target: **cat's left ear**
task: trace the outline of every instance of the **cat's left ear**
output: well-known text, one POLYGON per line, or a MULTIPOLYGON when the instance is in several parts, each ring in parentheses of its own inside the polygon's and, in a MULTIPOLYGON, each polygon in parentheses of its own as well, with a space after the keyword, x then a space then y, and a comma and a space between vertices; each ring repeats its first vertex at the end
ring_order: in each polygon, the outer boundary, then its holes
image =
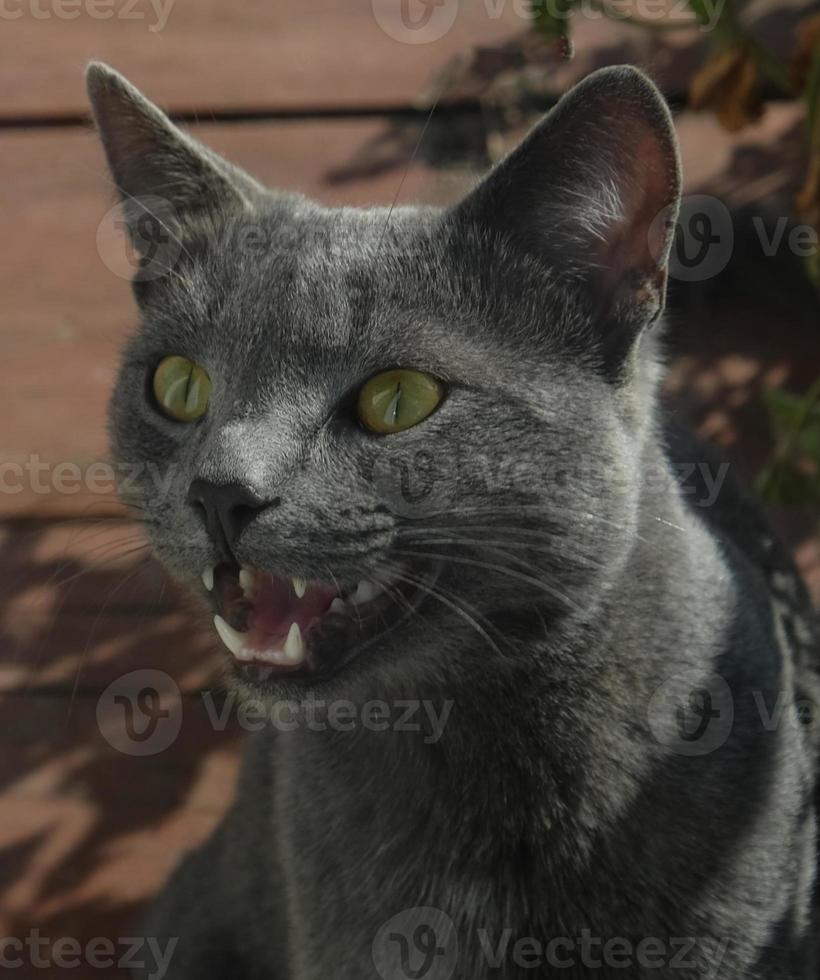
POLYGON ((248 209, 264 190, 254 179, 195 140, 172 123, 168 117, 116 71, 101 63, 91 63, 87 69, 86 78, 89 99, 111 172, 121 199, 127 226, 138 249, 137 227, 149 207, 152 211, 160 202, 163 221, 175 225, 177 231, 198 217, 248 209))
POLYGON ((660 314, 664 304, 668 260, 680 198, 680 169, 676 138, 669 110, 655 85, 636 68, 620 67, 598 70, 568 93, 518 147, 454 210, 457 217, 485 229, 495 229, 513 246, 536 256, 554 274, 579 285, 579 294, 591 301, 592 311, 617 347, 660 314))

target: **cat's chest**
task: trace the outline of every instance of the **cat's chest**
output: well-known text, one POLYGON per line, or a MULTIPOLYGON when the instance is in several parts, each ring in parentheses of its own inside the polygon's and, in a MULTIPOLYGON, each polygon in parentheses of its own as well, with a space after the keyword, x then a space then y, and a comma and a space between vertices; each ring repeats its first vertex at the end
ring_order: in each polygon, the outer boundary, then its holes
POLYGON ((544 903, 537 923, 529 920, 527 907, 551 874, 537 859, 515 858, 499 818, 461 795, 454 786, 452 796, 430 775, 424 779, 414 759, 405 755, 402 766, 337 758, 333 762, 281 743, 275 753, 271 818, 287 900, 292 970, 296 980, 323 980, 329 973, 340 980, 418 975, 428 980, 449 979, 456 960, 462 969, 467 955, 481 956, 469 973, 476 978, 486 975, 479 967, 497 956, 507 956, 521 938, 552 935, 559 926, 555 914, 560 904, 554 895, 544 903))
POLYGON ((418 847, 406 837, 406 830, 392 813, 387 786, 359 784, 355 793, 343 793, 341 783, 331 773, 300 775, 294 762, 277 768, 277 792, 273 801, 272 816, 288 901, 291 962, 294 980, 322 980, 331 974, 341 980, 374 977, 373 944, 386 921, 418 904, 424 873, 418 847))

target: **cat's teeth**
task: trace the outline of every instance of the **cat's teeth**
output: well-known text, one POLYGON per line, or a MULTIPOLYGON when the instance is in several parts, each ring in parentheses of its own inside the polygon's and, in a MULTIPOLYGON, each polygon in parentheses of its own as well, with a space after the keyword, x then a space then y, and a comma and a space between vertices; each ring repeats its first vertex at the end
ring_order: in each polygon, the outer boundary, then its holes
POLYGON ((344 615, 348 615, 348 608, 344 600, 339 597, 335 597, 329 608, 329 613, 336 613, 344 615))
POLYGON ((253 587, 253 575, 251 571, 245 568, 242 568, 239 573, 239 584, 245 596, 248 596, 253 587))
POLYGON ((201 576, 203 584, 208 592, 212 591, 214 586, 214 570, 213 566, 209 566, 203 571, 201 576))
POLYGON ((380 590, 374 583, 364 580, 359 583, 355 592, 350 598, 350 602, 354 605, 359 605, 370 601, 375 598, 379 594, 380 590))
POLYGON ((292 581, 294 591, 297 597, 301 599, 305 594, 307 586, 307 582, 306 579, 294 577, 292 581))
POLYGON ((299 663, 304 660, 305 652, 305 646, 300 627, 295 621, 291 625, 285 644, 284 651, 286 660, 292 664, 299 663))
POLYGON ((245 660, 249 659, 245 650, 245 640, 243 634, 232 627, 220 616, 216 614, 213 621, 217 632, 224 644, 237 660, 245 660))
POLYGON ((233 656, 240 662, 258 662, 291 667, 301 664, 305 658, 305 645, 298 622, 292 623, 285 642, 284 649, 252 650, 245 645, 245 634, 234 629, 221 617, 217 615, 214 619, 214 626, 222 641, 233 656))

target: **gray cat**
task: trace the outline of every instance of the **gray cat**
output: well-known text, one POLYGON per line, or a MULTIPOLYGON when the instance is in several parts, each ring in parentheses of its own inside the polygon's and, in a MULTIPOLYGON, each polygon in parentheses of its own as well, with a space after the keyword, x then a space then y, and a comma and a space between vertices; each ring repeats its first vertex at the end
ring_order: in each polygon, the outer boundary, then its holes
MULTIPOLYGON (((172 943, 171 979, 418 980, 549 977, 801 980, 814 976, 815 809, 814 628, 805 590, 753 504, 712 455, 667 421, 658 403, 660 319, 680 191, 678 154, 670 115, 652 82, 629 66, 603 70, 578 85, 464 200, 450 208, 330 209, 291 194, 270 191, 184 134, 119 75, 98 63, 87 72, 91 103, 140 263, 134 280, 141 327, 127 345, 109 416, 115 457, 120 464, 163 466, 163 481, 142 480, 131 492, 158 555, 209 607, 238 700, 267 712, 264 729, 250 737, 237 801, 211 840, 183 862, 151 915, 145 935, 172 943)), ((161 974, 147 962, 137 976, 161 974)))

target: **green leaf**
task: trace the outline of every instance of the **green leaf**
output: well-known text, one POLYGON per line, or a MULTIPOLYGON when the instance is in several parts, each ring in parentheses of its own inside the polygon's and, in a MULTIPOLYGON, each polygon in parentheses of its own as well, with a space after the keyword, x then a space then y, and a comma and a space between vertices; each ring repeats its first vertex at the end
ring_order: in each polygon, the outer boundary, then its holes
POLYGON ((805 259, 805 267, 808 277, 815 287, 820 291, 820 251, 815 251, 805 259))
POLYGON ((537 30, 549 39, 554 39, 568 36, 570 14, 578 0, 530 0, 530 6, 533 20, 537 30))
POLYGON ((778 506, 797 507, 820 506, 820 477, 816 474, 809 474, 782 462, 769 465, 760 473, 756 482, 758 491, 768 503, 778 506))
POLYGON ((708 12, 706 9, 706 0, 688 0, 688 5, 697 18, 700 24, 708 23, 709 17, 708 12))
POLYGON ((801 431, 796 435, 793 450, 794 455, 805 454, 820 465, 820 403, 816 402, 812 405, 807 404, 810 393, 801 397, 780 389, 770 389, 764 392, 764 399, 776 434, 783 439, 795 434, 798 427, 801 431))
POLYGON ((714 19, 714 3, 709 0, 688 0, 688 6, 697 19, 700 24, 712 28, 716 26, 720 28, 725 27, 727 22, 732 23, 734 16, 734 11, 731 2, 727 0, 718 11, 718 19, 716 25, 714 19))
POLYGON ((816 51, 807 81, 805 94, 808 110, 807 121, 810 138, 817 140, 820 135, 818 128, 818 111, 820 107, 820 51, 816 51))

